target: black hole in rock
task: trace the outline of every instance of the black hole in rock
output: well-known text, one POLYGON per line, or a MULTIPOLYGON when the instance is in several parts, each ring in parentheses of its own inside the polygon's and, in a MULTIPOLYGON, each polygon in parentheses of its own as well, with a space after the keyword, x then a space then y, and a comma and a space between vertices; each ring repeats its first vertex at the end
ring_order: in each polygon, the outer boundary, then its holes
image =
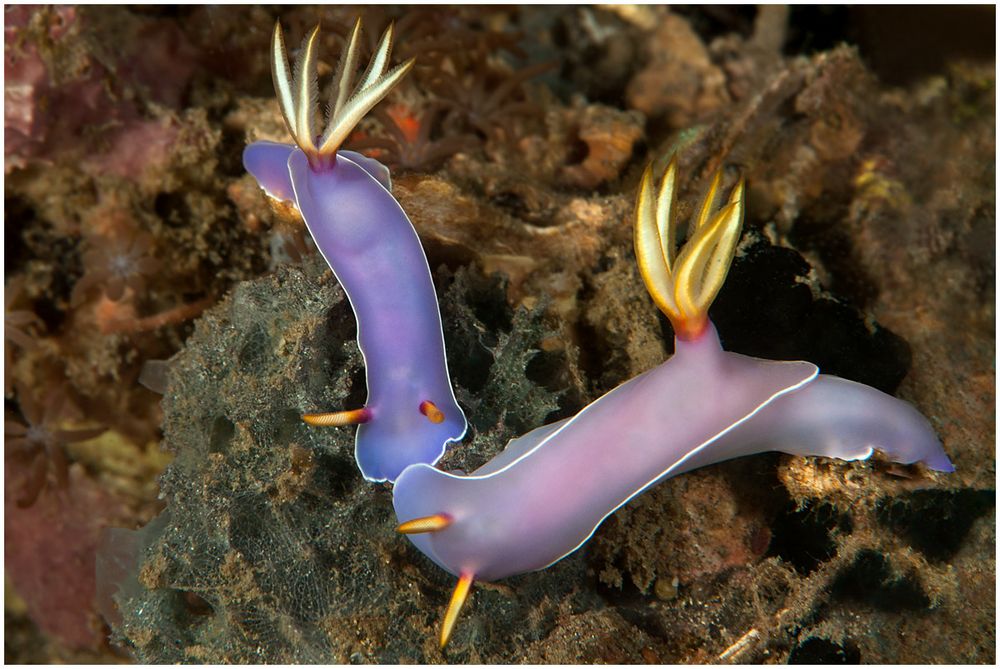
POLYGON ((153 205, 154 211, 165 224, 172 227, 181 227, 188 224, 191 219, 190 209, 183 196, 175 193, 161 192, 155 197, 153 205))
POLYGON ((301 415, 298 411, 291 409, 286 409, 279 412, 275 419, 275 442, 282 444, 296 443, 302 436, 303 431, 311 429, 324 429, 322 428, 310 428, 302 419, 301 415))
POLYGON ((857 647, 848 642, 841 645, 827 639, 816 637, 809 637, 791 650, 788 660, 788 664, 859 664, 861 660, 861 654, 857 647))
MULTIPOLYGON (((65 321, 68 300, 77 281, 83 276, 84 272, 81 261, 81 247, 85 247, 79 238, 63 236, 55 231, 48 223, 37 222, 30 225, 23 233, 24 247, 20 258, 13 258, 12 263, 5 266, 5 278, 10 277, 19 260, 33 259, 52 263, 60 270, 51 274, 47 288, 32 304, 33 311, 43 320, 48 331, 54 333, 65 321)), ((90 296, 98 295, 103 288, 96 286, 90 296)))
POLYGON ((791 502, 784 512, 775 519, 767 555, 776 556, 789 563, 801 574, 809 574, 836 554, 836 544, 832 535, 835 528, 850 534, 852 527, 849 516, 838 512, 831 504, 819 504, 808 502, 802 508, 796 508, 795 502, 791 502))
POLYGON ((589 379, 597 380, 593 389, 596 395, 611 388, 604 386, 600 381, 608 371, 608 361, 612 356, 611 348, 599 333, 596 328, 582 320, 577 325, 578 339, 581 343, 578 363, 585 376, 589 379))
POLYGON ((454 271, 475 261, 477 257, 473 251, 466 247, 457 243, 429 237, 425 237, 421 239, 430 266, 438 268, 434 275, 435 286, 439 293, 442 289, 441 282, 441 269, 454 271))
POLYGON ((667 625, 659 614, 653 610, 652 611, 645 602, 634 608, 630 607, 621 607, 617 609, 621 616, 632 626, 642 630, 653 639, 669 639, 674 635, 673 630, 667 625))
POLYGON ((557 392, 567 385, 563 382, 565 371, 565 355, 559 352, 539 351, 527 364, 525 370, 525 377, 551 391, 557 392))
POLYGON ((885 557, 871 549, 860 552, 854 562, 838 576, 831 587, 831 593, 834 597, 859 602, 883 611, 916 610, 927 609, 930 605, 930 600, 917 583, 910 577, 893 574, 885 557))
MULTIPOLYGON (((357 322, 348 300, 345 298, 328 312, 325 327, 331 342, 357 342, 357 322)), ((335 349, 331 354, 336 355, 335 349)))
POLYGON ((311 489, 321 491, 334 500, 339 500, 345 498, 360 479, 356 464, 352 456, 350 456, 337 453, 316 452, 317 465, 311 489))
POLYGON ((463 387, 472 393, 476 393, 483 389, 489 377, 489 371, 493 364, 494 358, 491 352, 478 342, 474 341, 468 342, 464 346, 459 342, 452 343, 451 337, 446 344, 447 348, 449 369, 455 385, 463 387))
POLYGON ((618 555, 611 564, 621 575, 621 586, 611 585, 599 579, 595 580, 593 584, 597 593, 610 605, 620 611, 630 607, 647 606, 651 598, 649 594, 644 595, 640 589, 635 584, 630 575, 623 555, 618 555))
POLYGON ((578 165, 583 163, 589 155, 590 149, 589 145, 584 141, 578 137, 574 137, 570 142, 568 148, 565 163, 568 166, 578 165))
POLYGON ((581 411, 587 403, 586 399, 581 392, 571 388, 566 392, 560 394, 558 398, 558 408, 549 413, 544 420, 544 424, 546 424, 565 419, 575 415, 581 411))
POLYGON ((910 367, 910 348, 900 337, 883 328, 869 329, 862 314, 852 307, 828 298, 814 299, 808 286, 802 281, 809 273, 809 265, 793 250, 773 246, 756 232, 751 230, 744 235, 744 251, 735 261, 710 313, 726 349, 757 357, 778 360, 807 360, 818 365, 824 373, 841 376, 892 394, 910 367))
POLYGON ((181 599, 187 613, 191 616, 199 617, 210 615, 215 611, 208 601, 196 593, 188 591, 180 591, 181 599))
POLYGON ((583 407, 586 401, 574 387, 571 379, 569 365, 566 352, 562 351, 540 351, 528 363, 525 370, 525 377, 555 394, 560 407, 550 412, 543 423, 550 423, 577 414, 583 407))
POLYGON ((518 218, 524 218, 530 211, 522 196, 515 192, 509 191, 504 191, 492 196, 490 199, 491 204, 508 211, 514 216, 518 218))
POLYGON ((222 174, 238 178, 244 174, 244 168, 242 162, 242 154, 246 141, 242 131, 238 131, 222 123, 222 139, 217 155, 219 159, 219 170, 222 174))
POLYGON ((878 296, 877 281, 861 269, 863 265, 854 242, 841 226, 834 223, 813 221, 801 216, 790 236, 792 243, 804 251, 813 251, 820 257, 830 276, 830 290, 863 308, 878 296))
POLYGON ((227 453, 235 435, 235 426, 229 419, 224 416, 217 416, 213 423, 210 436, 209 447, 210 452, 215 453, 227 453))
POLYGON ((349 390, 346 396, 340 400, 339 406, 345 410, 350 410, 362 407, 365 405, 368 395, 368 389, 366 371, 363 366, 359 366, 351 373, 349 390))
POLYGON ((917 491, 880 504, 877 513, 878 519, 904 538, 910 545, 919 550, 931 561, 945 561, 957 552, 975 521, 995 506, 995 490, 927 490, 917 491))
POLYGON ((468 274, 470 288, 467 297, 467 301, 475 316, 491 331, 501 330, 507 332, 511 331, 513 320, 513 312, 506 300, 507 280, 504 276, 497 274, 487 277, 481 277, 477 274, 468 274))
POLYGON ((487 278, 473 271, 463 270, 455 274, 453 283, 445 290, 441 305, 449 370, 454 383, 475 393, 484 388, 494 361, 494 356, 490 349, 496 345, 498 331, 509 332, 513 325, 513 313, 506 301, 506 281, 497 275, 487 278))
POLYGON ((180 631, 189 631, 205 623, 215 613, 212 605, 205 599, 194 592, 182 590, 171 590, 167 600, 170 605, 172 621, 180 631))
POLYGON ((615 258, 609 254, 603 254, 598 260, 593 270, 594 275, 605 272, 611 269, 615 263, 615 258))
POLYGON ((25 260, 31 257, 26 248, 23 237, 23 232, 32 222, 36 217, 34 210, 27 201, 19 197, 13 196, 5 198, 4 227, 4 258, 5 272, 7 276, 18 270, 25 260))
POLYGON ((267 334, 262 327, 256 326, 248 333, 243 337, 237 358, 242 368, 252 371, 256 368, 263 365, 270 352, 269 341, 267 334))

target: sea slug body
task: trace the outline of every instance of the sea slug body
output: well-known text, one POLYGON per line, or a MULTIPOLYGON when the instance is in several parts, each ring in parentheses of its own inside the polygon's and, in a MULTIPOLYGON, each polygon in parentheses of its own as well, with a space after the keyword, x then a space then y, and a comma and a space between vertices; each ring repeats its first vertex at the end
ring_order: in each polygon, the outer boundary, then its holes
POLYGON ((393 500, 401 531, 434 562, 460 579, 442 627, 441 644, 445 644, 474 579, 492 580, 547 567, 580 547, 611 513, 651 486, 667 478, 720 461, 767 451, 855 460, 869 457, 877 447, 897 463, 923 462, 928 468, 949 473, 954 469, 928 421, 911 405, 864 385, 821 374, 813 363, 766 361, 724 351, 706 313, 727 274, 742 227, 744 189, 741 181, 719 210, 714 206, 721 176, 717 173, 682 250, 675 252, 676 222, 672 212, 676 166, 672 159, 654 196, 651 166, 644 175, 637 198, 635 229, 636 256, 647 288, 676 331, 675 354, 664 363, 615 388, 571 418, 535 430, 509 443, 506 449, 470 476, 459 476, 420 463, 407 468, 396 481, 393 500))
POLYGON ((276 24, 272 44, 272 62, 275 87, 284 119, 296 145, 262 141, 252 143, 244 150, 244 165, 270 197, 295 203, 319 249, 348 296, 358 322, 358 344, 365 361, 368 395, 364 408, 302 416, 312 425, 358 425, 355 446, 356 460, 366 480, 393 481, 406 466, 416 463, 435 464, 450 443, 463 438, 467 421, 454 396, 448 374, 439 308, 427 260, 413 225, 390 192, 389 170, 375 160, 338 148, 364 114, 380 101, 411 68, 412 60, 387 71, 392 27, 385 32, 359 86, 350 93, 358 55, 359 19, 344 49, 334 81, 329 118, 321 136, 318 122, 315 42, 318 26, 305 41, 296 64, 294 78, 290 76, 280 25, 276 24))

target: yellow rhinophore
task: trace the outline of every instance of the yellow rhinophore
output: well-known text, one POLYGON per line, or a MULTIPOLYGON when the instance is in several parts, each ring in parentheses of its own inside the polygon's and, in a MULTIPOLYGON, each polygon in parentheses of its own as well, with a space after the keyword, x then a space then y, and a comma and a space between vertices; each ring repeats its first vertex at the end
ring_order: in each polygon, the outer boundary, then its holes
POLYGON ((634 242, 639 269, 648 291, 661 311, 668 317, 678 337, 688 340, 697 338, 708 325, 708 309, 724 282, 740 236, 744 210, 744 182, 741 178, 722 207, 715 211, 722 171, 715 173, 697 217, 688 231, 688 239, 681 249, 677 248, 677 220, 673 210, 676 188, 676 156, 670 160, 655 194, 651 163, 645 171, 638 191, 635 211, 634 242))
POLYGON ((356 88, 353 84, 358 56, 358 47, 361 22, 358 18, 342 53, 335 75, 325 128, 320 137, 319 116, 319 92, 317 80, 317 56, 315 46, 319 30, 317 25, 304 42, 295 65, 294 75, 289 67, 280 23, 276 21, 271 46, 272 76, 283 118, 296 143, 305 153, 314 168, 331 160, 342 143, 364 115, 387 94, 414 65, 413 58, 389 70, 388 63, 392 41, 392 25, 383 33, 374 55, 356 88))

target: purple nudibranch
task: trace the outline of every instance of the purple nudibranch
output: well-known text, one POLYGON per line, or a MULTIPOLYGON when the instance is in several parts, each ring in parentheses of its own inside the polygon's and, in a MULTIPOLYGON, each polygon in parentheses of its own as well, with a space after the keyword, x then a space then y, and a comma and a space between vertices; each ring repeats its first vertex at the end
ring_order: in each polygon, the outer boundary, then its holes
POLYGON ((390 192, 389 170, 375 160, 338 148, 364 114, 380 101, 411 68, 412 59, 386 72, 391 46, 391 26, 384 34, 360 85, 351 94, 360 30, 359 19, 344 49, 333 85, 329 119, 321 136, 317 121, 316 42, 318 26, 304 42, 292 79, 289 73, 280 25, 276 24, 272 44, 272 62, 275 87, 284 119, 296 145, 259 141, 245 147, 243 164, 270 197, 293 202, 301 214, 319 250, 348 296, 358 324, 358 344, 365 361, 368 396, 364 408, 303 416, 313 425, 358 425, 354 455, 366 480, 393 481, 408 464, 438 462, 449 443, 462 439, 468 424, 457 403, 448 374, 439 308, 427 260, 413 225, 390 192))
POLYGON ((651 167, 644 173, 636 204, 635 243, 640 272, 655 302, 669 318, 677 335, 674 355, 662 364, 616 387, 571 418, 539 428, 509 443, 504 451, 467 477, 448 473, 424 464, 411 465, 397 478, 392 497, 400 528, 424 555, 460 579, 442 626, 441 645, 446 643, 474 579, 492 580, 547 567, 579 548, 611 513, 648 488, 669 477, 729 459, 769 451, 852 460, 868 458, 876 448, 897 463, 923 462, 930 470, 955 471, 930 424, 913 406, 865 385, 819 373, 813 363, 768 361, 724 351, 706 312, 726 277, 742 227, 744 191, 742 180, 718 212, 714 206, 721 175, 716 175, 683 249, 675 250, 676 220, 672 215, 676 162, 672 159, 654 196, 651 167))

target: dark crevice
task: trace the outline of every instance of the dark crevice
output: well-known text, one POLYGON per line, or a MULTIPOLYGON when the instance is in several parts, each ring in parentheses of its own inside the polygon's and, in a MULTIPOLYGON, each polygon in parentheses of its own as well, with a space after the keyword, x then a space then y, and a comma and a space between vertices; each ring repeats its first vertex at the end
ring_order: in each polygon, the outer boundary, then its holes
POLYGON ((209 450, 212 453, 219 453, 224 454, 228 452, 233 439, 235 435, 235 426, 226 416, 218 416, 213 423, 210 437, 209 450))
POLYGON ((809 637, 792 649, 788 659, 788 664, 859 664, 861 660, 860 650, 853 644, 848 641, 839 644, 827 639, 816 637, 809 637))
POLYGON ((931 602, 918 583, 910 576, 893 574, 886 557, 872 550, 865 550, 860 552, 854 562, 837 577, 831 587, 832 598, 861 603, 879 610, 890 612, 905 610, 917 611, 927 609, 931 602))
POLYGON ((333 453, 316 451, 315 456, 317 463, 311 484, 312 489, 322 491, 328 500, 340 501, 346 499, 359 481, 356 464, 353 458, 353 448, 350 454, 333 453))
POLYGON ((877 509, 877 519, 898 534, 914 548, 920 551, 932 562, 947 561, 958 551, 975 521, 995 507, 995 490, 920 490, 898 498, 881 501, 877 509))
POLYGON ((154 197, 153 209, 159 218, 170 227, 179 228, 190 224, 192 220, 191 210, 184 196, 178 193, 162 192, 154 197))
POLYGON ((743 241, 744 250, 736 259, 710 313, 726 349, 752 356, 775 360, 808 360, 818 365, 823 373, 839 376, 892 393, 904 377, 910 367, 911 355, 907 343, 889 330, 877 327, 872 331, 859 311, 836 300, 824 297, 815 298, 805 281, 810 269, 805 260, 794 250, 774 246, 756 232, 748 230, 743 241))
POLYGON ((801 507, 790 501, 785 511, 778 516, 772 526, 772 534, 767 555, 779 557, 793 566, 798 573, 805 575, 812 573, 824 562, 832 558, 837 550, 834 532, 851 533, 852 524, 849 516, 838 511, 832 504, 808 501, 801 507))

